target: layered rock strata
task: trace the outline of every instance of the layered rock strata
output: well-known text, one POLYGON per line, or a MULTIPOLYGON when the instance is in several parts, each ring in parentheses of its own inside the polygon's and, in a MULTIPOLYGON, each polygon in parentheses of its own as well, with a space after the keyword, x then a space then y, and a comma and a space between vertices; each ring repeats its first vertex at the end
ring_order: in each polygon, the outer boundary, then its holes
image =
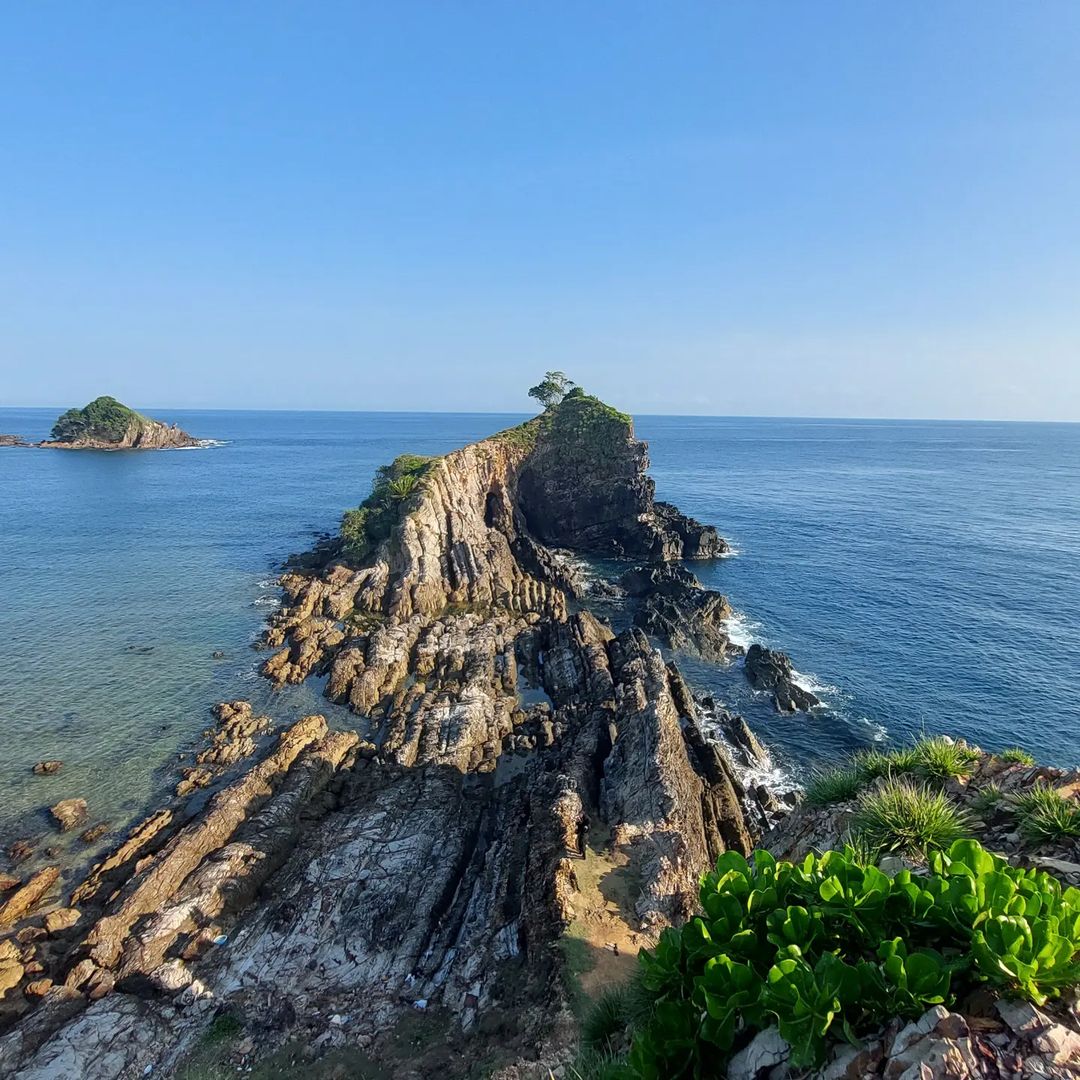
POLYGON ((265 675, 280 684, 326 675, 326 694, 357 714, 357 731, 329 731, 323 717, 306 717, 244 762, 259 722, 237 702, 218 709, 221 726, 204 765, 234 765, 209 790, 154 813, 62 899, 80 914, 61 939, 29 939, 13 961, 24 967, 1 1001, 20 1021, 0 1042, 0 1070, 30 1077, 142 1075, 148 1066, 167 1074, 205 1026, 211 1010, 226 1008, 269 1048, 291 1038, 317 1048, 346 1043, 380 1053, 382 1034, 418 1008, 439 1012, 469 1058, 535 1059, 566 1024, 563 933, 583 909, 610 907, 582 869, 599 864, 621 900, 617 920, 630 941, 646 942, 693 911, 699 875, 723 850, 750 851, 756 826, 725 754, 704 736, 690 689, 638 626, 618 634, 583 608, 574 569, 549 543, 658 559, 718 554, 724 546, 713 531, 653 502, 645 449, 624 417, 581 395, 530 424, 437 459, 397 507, 390 532, 357 561, 340 544, 323 544, 309 569, 284 575, 287 602, 269 629, 265 675))

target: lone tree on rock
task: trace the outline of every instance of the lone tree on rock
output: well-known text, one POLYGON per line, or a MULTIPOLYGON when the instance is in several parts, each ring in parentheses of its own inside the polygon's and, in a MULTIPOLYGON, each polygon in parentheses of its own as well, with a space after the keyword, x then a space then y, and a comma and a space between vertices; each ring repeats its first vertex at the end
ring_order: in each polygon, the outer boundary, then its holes
POLYGON ((542 381, 528 391, 528 395, 541 403, 545 409, 559 403, 576 384, 562 371, 548 371, 542 381))

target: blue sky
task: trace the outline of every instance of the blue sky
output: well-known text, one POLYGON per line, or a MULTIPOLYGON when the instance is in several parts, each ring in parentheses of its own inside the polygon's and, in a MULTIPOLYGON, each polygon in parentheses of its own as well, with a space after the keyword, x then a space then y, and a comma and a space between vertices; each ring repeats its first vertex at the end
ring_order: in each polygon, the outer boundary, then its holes
POLYGON ((634 412, 1080 419, 1080 5, 1073 2, 764 3, 504 2, 60 4, 8 4, 0 47, 0 401, 69 406, 105 391, 144 406, 526 410, 525 388, 551 366, 634 412))

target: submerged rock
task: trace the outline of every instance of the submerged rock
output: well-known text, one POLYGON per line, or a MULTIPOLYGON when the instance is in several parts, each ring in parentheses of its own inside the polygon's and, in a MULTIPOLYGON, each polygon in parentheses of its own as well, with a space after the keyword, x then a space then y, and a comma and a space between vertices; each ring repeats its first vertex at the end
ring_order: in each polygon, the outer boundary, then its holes
POLYGON ((50 759, 39 762, 34 765, 32 770, 35 775, 52 775, 58 773, 62 767, 63 762, 55 759, 50 759))

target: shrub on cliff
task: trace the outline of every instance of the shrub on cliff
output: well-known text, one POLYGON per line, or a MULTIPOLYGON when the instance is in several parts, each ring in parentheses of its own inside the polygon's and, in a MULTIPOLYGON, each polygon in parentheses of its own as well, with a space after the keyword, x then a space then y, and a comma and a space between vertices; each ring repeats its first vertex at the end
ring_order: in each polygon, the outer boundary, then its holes
POLYGON ((1080 982, 1080 890, 1066 888, 1046 872, 1016 869, 968 839, 930 856, 930 874, 917 876, 903 869, 892 878, 859 860, 852 849, 808 856, 801 863, 779 862, 762 850, 749 862, 733 851, 723 854, 701 884, 702 914, 679 929, 666 929, 655 949, 640 952, 640 985, 649 998, 648 1018, 631 1023, 632 1045, 619 1074, 640 1078, 723 1077, 728 1056, 756 1031, 775 1025, 792 1048, 792 1064, 810 1066, 824 1062, 830 1043, 876 1031, 893 1017, 914 1018, 934 1004, 954 1005, 979 986, 1039 1003, 1080 982))
POLYGON ((51 438, 56 441, 69 442, 90 438, 114 442, 120 441, 127 432, 133 421, 141 424, 147 422, 145 417, 109 396, 100 396, 83 408, 72 408, 59 417, 52 429, 51 438))
POLYGON ((933 790, 908 778, 890 776, 874 789, 860 795, 851 829, 860 844, 871 854, 879 855, 887 852, 919 857, 930 851, 947 847, 956 840, 970 834, 973 822, 970 814, 952 802, 942 790, 933 790))
POLYGON ((343 554, 352 560, 361 561, 369 556, 377 544, 388 537, 394 525, 399 520, 404 506, 411 496, 419 490, 425 474, 431 466, 433 458, 412 454, 405 454, 377 470, 371 493, 360 506, 344 513, 340 528, 343 554))

